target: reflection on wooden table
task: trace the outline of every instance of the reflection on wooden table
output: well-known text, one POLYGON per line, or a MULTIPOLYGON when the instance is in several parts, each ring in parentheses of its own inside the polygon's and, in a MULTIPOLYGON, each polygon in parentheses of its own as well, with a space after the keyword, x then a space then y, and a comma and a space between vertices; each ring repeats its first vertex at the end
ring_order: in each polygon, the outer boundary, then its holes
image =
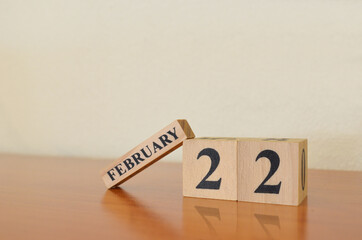
POLYGON ((32 239, 43 240, 85 239, 89 240, 106 239, 206 239, 349 239, 362 239, 362 172, 354 172, 309 170, 308 198, 298 207, 244 202, 182 197, 182 164, 160 163, 150 167, 120 187, 107 191, 97 172, 109 161, 87 159, 5 155, 0 155, 0 239, 32 239))
POLYGON ((120 188, 114 188, 116 189, 111 189, 105 192, 104 197, 102 203, 105 209, 111 213, 122 225, 127 225, 127 229, 128 228, 140 238, 149 238, 155 235, 153 231, 161 231, 164 238, 173 239, 177 238, 178 235, 172 225, 167 222, 164 218, 142 204, 142 200, 135 197, 128 193, 124 190, 120 188), (147 218, 147 222, 143 221, 147 218))
POLYGON ((302 209, 308 204, 306 199, 300 207, 277 205, 249 203, 229 201, 192 198, 183 198, 183 226, 184 232, 188 237, 195 238, 199 238, 208 237, 217 239, 244 238, 263 239, 267 238, 271 239, 290 238, 304 238, 305 234, 305 225, 301 220, 305 219, 306 211, 302 209))

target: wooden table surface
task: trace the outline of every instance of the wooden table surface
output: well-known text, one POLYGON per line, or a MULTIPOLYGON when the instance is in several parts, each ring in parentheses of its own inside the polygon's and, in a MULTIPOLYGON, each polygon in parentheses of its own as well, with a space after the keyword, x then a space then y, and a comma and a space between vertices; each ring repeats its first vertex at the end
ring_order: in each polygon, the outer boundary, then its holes
POLYGON ((178 163, 165 163, 161 160, 127 182, 120 189, 106 190, 98 172, 112 160, 23 156, 2 154, 0 160, 0 240, 15 239, 177 239, 332 239, 362 239, 362 172, 309 170, 309 194, 306 200, 298 207, 253 203, 191 198, 182 198, 182 166, 178 163))

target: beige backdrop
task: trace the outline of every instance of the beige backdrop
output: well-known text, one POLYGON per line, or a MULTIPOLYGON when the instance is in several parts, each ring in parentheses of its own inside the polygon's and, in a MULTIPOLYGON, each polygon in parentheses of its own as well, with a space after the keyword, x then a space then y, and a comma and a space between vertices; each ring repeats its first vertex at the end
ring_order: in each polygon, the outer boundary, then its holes
MULTIPOLYGON (((362 1, 290 1, 284 0, 208 1, 106 1, 102 0, 42 1, 38 0, 30 1, 0 0, 0 151, 13 153, 104 157, 118 157, 176 118, 187 118, 198 136, 279 137, 293 137, 308 138, 310 167, 318 168, 362 170, 362 1)), ((169 160, 181 161, 182 149, 165 158, 169 160)))

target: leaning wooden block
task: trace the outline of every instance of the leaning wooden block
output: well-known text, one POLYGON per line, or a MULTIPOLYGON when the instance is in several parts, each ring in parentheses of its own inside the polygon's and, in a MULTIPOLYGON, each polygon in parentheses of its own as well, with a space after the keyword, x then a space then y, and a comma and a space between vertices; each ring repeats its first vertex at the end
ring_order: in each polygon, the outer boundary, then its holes
POLYGON ((194 197, 233 200, 237 200, 237 140, 232 138, 228 139, 218 138, 197 138, 184 141, 183 152, 183 196, 194 197))
POLYGON ((146 168, 182 145, 184 140, 190 138, 194 138, 194 134, 187 121, 185 120, 176 120, 140 144, 112 163, 107 167, 101 171, 102 178, 107 188, 115 187, 129 179, 133 176, 146 168))
POLYGON ((307 160, 307 139, 239 139, 237 148, 238 154, 238 200, 243 201, 289 205, 299 205, 307 194, 307 171, 308 167, 307 160))

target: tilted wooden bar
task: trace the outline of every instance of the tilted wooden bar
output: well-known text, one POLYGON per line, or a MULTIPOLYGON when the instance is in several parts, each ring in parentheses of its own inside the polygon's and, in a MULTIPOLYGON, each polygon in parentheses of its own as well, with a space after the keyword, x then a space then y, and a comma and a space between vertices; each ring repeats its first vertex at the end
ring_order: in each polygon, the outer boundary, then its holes
POLYGON ((186 120, 176 120, 149 138, 113 162, 101 171, 102 178, 107 188, 111 188, 117 186, 126 181, 138 173, 162 158, 182 145, 184 140, 195 136, 191 128, 186 120))

